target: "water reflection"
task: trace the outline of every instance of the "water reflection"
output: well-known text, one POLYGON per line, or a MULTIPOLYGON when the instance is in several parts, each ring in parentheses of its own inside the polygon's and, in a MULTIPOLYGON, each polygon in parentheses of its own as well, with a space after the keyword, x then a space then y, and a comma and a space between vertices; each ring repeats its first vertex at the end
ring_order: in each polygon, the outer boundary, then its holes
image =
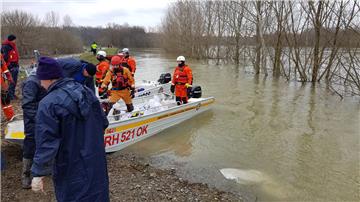
POLYGON ((183 157, 191 155, 192 151, 193 136, 197 134, 197 128, 200 128, 205 125, 212 119, 214 115, 212 111, 207 111, 189 120, 185 121, 158 134, 152 137, 138 143, 125 149, 125 152, 142 153, 146 153, 150 155, 154 155, 171 151, 175 156, 183 157))
MULTIPOLYGON (((181 176, 190 180, 208 183, 221 189, 244 193, 250 200, 267 201, 359 201, 360 169, 359 151, 360 145, 359 127, 360 119, 360 104, 358 100, 347 99, 341 100, 336 96, 331 95, 318 84, 314 87, 309 83, 287 82, 281 79, 274 79, 266 78, 262 75, 246 74, 244 66, 228 65, 217 66, 203 61, 189 60, 188 63, 193 70, 195 83, 202 86, 204 96, 215 96, 216 100, 211 113, 201 115, 135 145, 127 150, 149 158, 162 167, 176 166, 181 176), (239 184, 232 180, 227 180, 219 171, 224 168, 231 168, 242 171, 249 171, 254 170, 262 174, 266 180, 249 185, 239 184)), ((140 51, 134 53, 138 59, 139 66, 136 78, 156 80, 160 73, 173 71, 175 57, 158 52, 148 51, 144 52, 140 51)))

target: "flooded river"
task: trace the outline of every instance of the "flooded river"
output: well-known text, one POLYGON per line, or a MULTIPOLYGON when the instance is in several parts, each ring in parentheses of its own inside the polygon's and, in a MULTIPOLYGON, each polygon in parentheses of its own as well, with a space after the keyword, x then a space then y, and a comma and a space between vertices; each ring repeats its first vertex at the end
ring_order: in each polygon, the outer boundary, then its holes
MULTIPOLYGON (((321 87, 312 88, 311 84, 289 83, 281 80, 257 78, 251 74, 245 73, 244 68, 231 65, 208 65, 203 61, 187 61, 193 71, 194 83, 203 86, 203 96, 214 96, 216 101, 211 110, 132 146, 120 152, 132 152, 149 159, 151 163, 164 168, 176 168, 179 176, 190 181, 207 183, 220 189, 240 193, 249 201, 359 201, 360 173, 359 162, 360 101, 352 98, 341 100, 321 87)), ((144 79, 157 80, 161 72, 173 72, 176 56, 170 56, 155 50, 141 50, 133 52, 138 64, 136 76, 138 80, 144 79)))

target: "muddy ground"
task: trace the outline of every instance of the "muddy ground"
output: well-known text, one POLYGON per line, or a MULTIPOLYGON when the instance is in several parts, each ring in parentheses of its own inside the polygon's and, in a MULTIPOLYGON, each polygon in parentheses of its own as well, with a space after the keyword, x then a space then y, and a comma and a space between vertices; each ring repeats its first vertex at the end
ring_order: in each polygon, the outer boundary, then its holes
MULTIPOLYGON (((171 170, 162 170, 149 165, 143 158, 129 154, 113 155, 109 154, 107 158, 110 183, 110 197, 111 201, 242 201, 241 196, 211 188, 204 184, 187 182, 176 175, 176 168, 171 170)), ((30 190, 25 190, 21 188, 21 172, 22 168, 21 157, 22 153, 21 146, 7 141, 3 139, 3 129, 6 124, 2 115, 1 128, 2 136, 1 148, 6 164, 5 170, 1 171, 1 202, 8 202, 20 201, 33 202, 41 202, 56 201, 51 178, 47 177, 45 183, 45 193, 35 193, 30 190)), ((18 99, 13 102, 16 114, 22 114, 20 102, 22 96, 18 87, 17 92, 18 99)), ((17 86, 21 86, 21 80, 17 86)))

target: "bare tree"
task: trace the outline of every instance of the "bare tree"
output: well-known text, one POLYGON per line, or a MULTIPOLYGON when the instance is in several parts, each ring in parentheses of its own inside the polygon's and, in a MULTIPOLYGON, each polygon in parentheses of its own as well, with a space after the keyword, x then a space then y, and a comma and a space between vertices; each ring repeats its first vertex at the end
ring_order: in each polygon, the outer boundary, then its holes
POLYGON ((225 1, 200 1, 178 0, 170 6, 167 14, 163 21, 162 31, 165 45, 169 51, 185 52, 178 47, 186 48, 188 56, 202 56, 211 59, 216 59, 217 64, 231 60, 238 64, 240 60, 240 54, 244 55, 243 60, 252 62, 255 74, 267 74, 268 70, 272 70, 274 77, 285 76, 287 80, 295 79, 304 82, 319 82, 325 79, 327 83, 335 89, 333 84, 338 83, 351 89, 352 92, 357 89, 359 70, 359 57, 356 50, 360 45, 360 14, 359 3, 353 0, 335 1, 244 1, 237 0, 225 1), (194 22, 193 26, 189 26, 188 22, 194 22), (273 63, 267 66, 269 60, 273 63))
POLYGON ((46 13, 44 19, 44 24, 49 27, 58 27, 60 22, 60 18, 59 14, 53 11, 49 11, 51 12, 46 13))
POLYGON ((8 34, 15 34, 17 37, 17 42, 19 51, 26 54, 32 52, 31 48, 31 44, 33 40, 38 36, 39 30, 34 28, 40 24, 40 20, 35 16, 29 13, 18 10, 13 11, 9 11, 1 13, 1 22, 2 30, 1 28, 2 36, 6 36, 8 34))
POLYGON ((69 15, 65 15, 63 18, 63 27, 70 27, 74 26, 74 24, 70 16, 69 15))

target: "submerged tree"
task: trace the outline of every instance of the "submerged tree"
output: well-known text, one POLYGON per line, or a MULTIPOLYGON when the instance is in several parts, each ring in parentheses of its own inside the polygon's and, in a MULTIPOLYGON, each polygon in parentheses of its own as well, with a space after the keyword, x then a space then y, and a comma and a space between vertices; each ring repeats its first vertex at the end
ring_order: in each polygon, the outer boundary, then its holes
MULTIPOLYGON (((339 90, 338 86, 352 86, 346 89, 350 92, 360 94, 360 90, 357 86, 360 65, 356 49, 360 47, 360 26, 359 3, 353 0, 337 1, 242 1, 238 0, 226 1, 201 1, 179 0, 170 6, 162 24, 163 46, 166 50, 184 54, 191 57, 214 59, 217 64, 230 61, 236 64, 250 62, 255 74, 272 72, 273 77, 283 76, 288 80, 297 80, 303 82, 310 81, 314 83, 324 81, 334 90, 339 90), (187 25, 190 21, 194 22, 192 26, 187 25), (342 85, 333 85, 340 82, 342 85)), ((345 87, 344 91, 338 94, 344 94, 345 87)))

